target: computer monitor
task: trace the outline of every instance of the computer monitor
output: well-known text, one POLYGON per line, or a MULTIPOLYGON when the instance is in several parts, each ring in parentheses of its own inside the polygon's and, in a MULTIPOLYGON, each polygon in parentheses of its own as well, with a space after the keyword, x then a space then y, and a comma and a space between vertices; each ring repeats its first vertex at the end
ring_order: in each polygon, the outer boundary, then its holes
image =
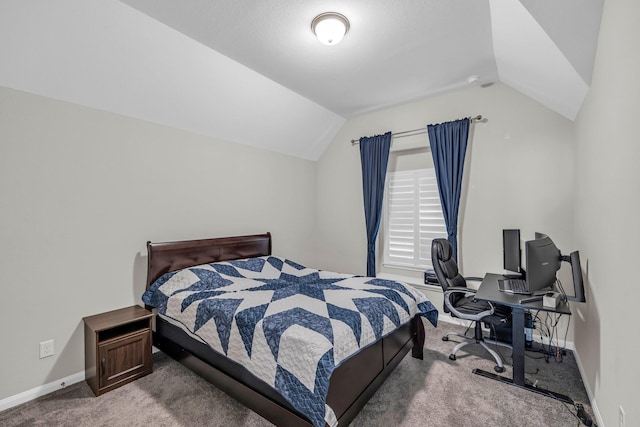
POLYGON ((549 237, 541 233, 535 233, 535 239, 525 243, 526 263, 527 272, 526 277, 529 291, 533 294, 539 293, 553 288, 556 280, 556 272, 559 270, 562 259, 560 251, 549 237))
POLYGON ((521 264, 520 229, 503 229, 503 268, 509 271, 522 274, 523 272, 521 264))

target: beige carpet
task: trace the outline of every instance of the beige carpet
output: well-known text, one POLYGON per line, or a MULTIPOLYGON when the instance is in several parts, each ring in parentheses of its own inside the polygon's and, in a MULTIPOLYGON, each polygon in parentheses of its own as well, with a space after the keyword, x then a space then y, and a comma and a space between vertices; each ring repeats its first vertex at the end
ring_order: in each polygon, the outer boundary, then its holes
MULTIPOLYGON (((441 322, 437 329, 426 323, 427 340, 425 346, 425 360, 421 361, 407 356, 353 422, 351 426, 426 426, 555 426, 562 427, 579 425, 573 406, 513 386, 472 374, 473 367, 493 372, 494 362, 477 346, 467 346, 470 352, 460 351, 457 361, 450 361, 447 356, 454 343, 441 341, 441 335, 451 330, 465 331, 460 327, 441 322)), ((28 403, 0 412, 0 425, 5 427, 38 425, 53 426, 266 426, 272 425, 162 353, 155 353, 154 358, 154 372, 150 375, 96 398, 84 381, 28 403)), ((528 352, 526 360, 527 379, 541 387, 565 394, 584 405, 588 413, 592 414, 573 354, 568 351, 560 363, 553 360, 547 363, 540 353, 528 352)), ((499 348, 507 363, 511 362, 507 349, 499 348)), ((511 376, 511 369, 508 365, 504 375, 511 376)))

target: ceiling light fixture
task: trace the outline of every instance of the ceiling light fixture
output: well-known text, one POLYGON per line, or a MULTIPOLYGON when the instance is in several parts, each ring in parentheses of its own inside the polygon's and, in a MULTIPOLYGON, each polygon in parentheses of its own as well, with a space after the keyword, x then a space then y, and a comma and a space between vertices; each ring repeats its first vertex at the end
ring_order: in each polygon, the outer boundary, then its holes
POLYGON ((348 20, 344 15, 334 12, 327 12, 319 15, 314 18, 311 24, 312 31, 321 42, 326 45, 334 45, 339 43, 343 38, 350 28, 350 24, 348 20))

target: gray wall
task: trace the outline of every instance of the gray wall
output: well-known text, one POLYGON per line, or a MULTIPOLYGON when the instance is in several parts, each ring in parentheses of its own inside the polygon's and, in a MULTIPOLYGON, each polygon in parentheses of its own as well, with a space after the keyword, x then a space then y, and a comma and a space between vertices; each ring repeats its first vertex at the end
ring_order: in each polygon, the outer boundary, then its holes
POLYGON ((0 290, 0 341, 2 345, 0 369, 0 400, 82 371, 84 367, 82 317, 139 303, 146 276, 146 241, 164 241, 272 232, 275 253, 308 263, 313 260, 313 232, 316 214, 315 184, 316 166, 313 162, 224 142, 174 129, 0 87, 0 290), (38 350, 40 341, 55 339, 55 356, 40 360, 38 350))
MULTIPOLYGON (((348 120, 318 163, 318 261, 323 268, 364 274, 366 270, 366 244, 359 150, 357 146, 351 147, 350 140, 387 131, 404 131, 435 123, 481 114, 486 118, 486 122, 472 125, 466 159, 464 193, 460 214, 459 241, 461 270, 467 276, 481 276, 486 272, 502 272, 502 228, 521 228, 521 239, 530 240, 536 231, 547 233, 562 250, 567 253, 575 249, 573 230, 573 123, 503 84, 496 84, 488 88, 473 87, 462 91, 369 114, 348 120)), ((416 139, 422 138, 422 144, 428 145, 427 135, 408 140, 402 138, 393 140, 392 147, 414 146, 416 139)), ((442 307, 442 293, 424 291, 437 306, 442 307)), ((570 284, 570 268, 564 265, 559 276, 565 284, 570 284)), ((385 269, 386 272, 421 277, 420 272, 385 269)), ((406 156, 431 156, 423 152, 407 152, 406 156)), ((570 325, 568 339, 573 338, 570 325)), ((378 264, 381 268, 381 249, 378 264)), ((561 325, 563 332, 567 323, 561 325)))
POLYGON ((640 15, 640 3, 636 0, 607 0, 604 4, 603 15, 591 89, 575 124, 577 145, 576 154, 577 163, 576 174, 577 189, 575 234, 586 275, 589 301, 574 318, 576 331, 575 342, 582 361, 588 382, 594 392, 596 402, 606 426, 618 426, 618 412, 621 404, 626 414, 626 426, 640 426, 640 411, 637 388, 640 381, 638 358, 640 351, 637 328, 640 296, 640 288, 635 270, 638 262, 638 242, 640 238, 640 183, 638 123, 640 116, 640 52, 638 45, 640 30, 636 20, 640 15))

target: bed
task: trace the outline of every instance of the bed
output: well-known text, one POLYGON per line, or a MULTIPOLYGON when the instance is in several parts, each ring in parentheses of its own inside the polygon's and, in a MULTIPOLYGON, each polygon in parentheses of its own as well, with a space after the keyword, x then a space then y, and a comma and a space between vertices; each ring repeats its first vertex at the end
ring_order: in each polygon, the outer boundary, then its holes
POLYGON ((413 358, 423 359, 424 332, 423 317, 436 326, 438 311, 422 296, 416 312, 398 309, 399 314, 411 313, 404 323, 385 307, 405 306, 404 300, 415 299, 414 290, 405 291, 395 282, 310 269, 293 261, 272 256, 271 234, 266 234, 162 243, 147 242, 148 256, 147 290, 143 297, 146 307, 156 311, 154 345, 243 404, 274 424, 290 426, 348 425, 389 375, 411 349, 413 358), (339 329, 355 330, 341 306, 345 305, 341 292, 362 293, 377 292, 376 298, 354 298, 353 301, 379 301, 387 312, 378 319, 373 316, 358 322, 357 344, 362 346, 354 356, 341 349, 351 346, 338 341, 339 329), (336 339, 335 346, 311 363, 313 369, 329 371, 329 379, 306 378, 300 361, 288 363, 281 354, 302 354, 310 350, 291 351, 303 324, 318 336, 303 345, 322 348, 324 341, 336 339), (289 391, 301 384, 314 389, 314 380, 326 410, 321 416, 308 408, 318 406, 318 396, 289 391), (280 316, 264 316, 284 301, 292 301, 291 294, 293 287, 303 294, 294 307, 282 312, 280 316), (307 307, 330 307, 336 319, 317 321, 314 309, 307 307), (248 323, 261 325, 260 333, 247 333, 238 325, 248 323), (263 374, 253 364, 273 365, 274 373, 263 374), (334 328, 328 333, 313 326, 323 321, 334 328), (229 310, 214 299, 234 302, 235 312, 229 310), (272 325, 292 326, 284 332, 272 332, 272 325), (384 294, 394 298, 394 304, 383 301, 384 294), (290 320, 301 313, 308 320, 290 320), (363 332, 365 328, 375 335, 375 340, 363 332), (254 315, 257 310, 265 317, 258 320, 254 315), (239 311, 246 302, 251 309, 239 311), (194 320, 184 318, 190 310, 194 320), (264 296, 271 299, 262 304, 264 296), (288 347, 288 353, 278 348, 288 347))

